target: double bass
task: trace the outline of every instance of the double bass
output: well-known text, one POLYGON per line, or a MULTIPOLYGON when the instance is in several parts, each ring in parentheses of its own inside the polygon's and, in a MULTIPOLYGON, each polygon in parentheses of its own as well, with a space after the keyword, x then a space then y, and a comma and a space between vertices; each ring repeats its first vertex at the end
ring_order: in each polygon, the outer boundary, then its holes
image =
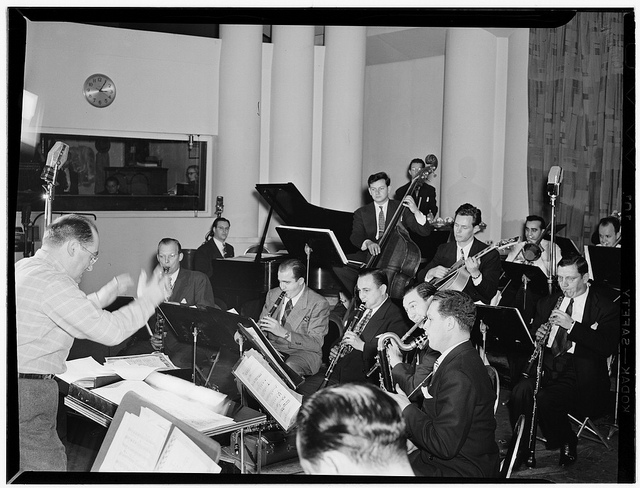
MULTIPOLYGON (((388 294, 393 298, 402 298, 406 288, 415 277, 421 258, 420 249, 410 237, 407 229, 402 222, 401 218, 406 207, 401 203, 385 226, 385 230, 378 243, 381 249, 379 254, 371 257, 365 265, 366 268, 378 268, 384 270, 387 274, 389 283, 388 288, 388 294)), ((431 172, 430 168, 424 168, 413 178, 401 202, 415 191, 416 187, 424 183, 431 172)))

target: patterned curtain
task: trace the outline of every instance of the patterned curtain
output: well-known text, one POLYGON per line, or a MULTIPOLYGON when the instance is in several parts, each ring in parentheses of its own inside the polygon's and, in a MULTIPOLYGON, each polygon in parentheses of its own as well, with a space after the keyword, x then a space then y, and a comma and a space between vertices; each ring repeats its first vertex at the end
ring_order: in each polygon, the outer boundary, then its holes
POLYGON ((542 215, 550 221, 551 205, 546 186, 549 171, 552 166, 559 166, 564 170, 563 179, 556 202, 556 223, 568 226, 557 235, 571 238, 581 251, 584 244, 588 245, 600 219, 621 208, 622 202, 621 188, 622 144, 623 16, 621 12, 579 12, 567 25, 555 29, 541 28, 531 29, 529 51, 529 116, 528 171, 529 206, 530 213, 542 215))

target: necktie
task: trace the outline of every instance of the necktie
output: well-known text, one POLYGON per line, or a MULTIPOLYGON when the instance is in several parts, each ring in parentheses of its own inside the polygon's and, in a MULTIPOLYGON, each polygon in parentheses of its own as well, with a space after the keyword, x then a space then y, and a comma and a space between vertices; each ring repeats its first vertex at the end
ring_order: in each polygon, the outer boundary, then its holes
POLYGON ((356 326, 357 331, 357 335, 360 336, 364 330, 369 321, 371 317, 372 311, 368 308, 366 312, 364 315, 361 319, 357 327, 356 326))
POLYGON ((464 250, 461 248, 459 248, 459 259, 464 260, 465 260, 464 250))
POLYGON ((170 300, 174 286, 174 281, 173 277, 171 278, 170 279, 169 290, 168 294, 165 298, 166 303, 167 302, 170 300))
POLYGON ((281 322, 284 327, 285 322, 293 307, 292 302, 289 298, 286 304, 284 310, 281 321, 281 322))
POLYGON ((378 219, 378 233, 377 240, 379 240, 382 236, 384 232, 385 228, 385 218, 382 205, 378 208, 380 209, 378 219))
POLYGON ((226 243, 223 243, 223 257, 225 258, 229 257, 228 254, 228 247, 226 243))
MULTIPOLYGON (((554 358, 564 353, 571 347, 572 343, 567 338, 567 331, 563 327, 559 327, 552 345, 552 351, 554 358)), ((573 306, 573 299, 570 299, 569 304, 565 312, 571 317, 573 306)))
POLYGON ((439 359, 436 359, 436 360, 433 366, 433 374, 435 374, 439 366, 439 359))

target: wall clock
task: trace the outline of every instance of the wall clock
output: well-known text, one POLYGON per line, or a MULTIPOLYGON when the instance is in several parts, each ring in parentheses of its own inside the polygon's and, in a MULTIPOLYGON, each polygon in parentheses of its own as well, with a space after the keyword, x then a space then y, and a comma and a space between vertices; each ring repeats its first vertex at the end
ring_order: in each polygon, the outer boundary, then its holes
POLYGON ((101 74, 95 74, 88 77, 84 83, 83 92, 87 101, 92 105, 99 108, 103 108, 109 106, 114 101, 116 94, 116 88, 114 83, 109 76, 101 74))

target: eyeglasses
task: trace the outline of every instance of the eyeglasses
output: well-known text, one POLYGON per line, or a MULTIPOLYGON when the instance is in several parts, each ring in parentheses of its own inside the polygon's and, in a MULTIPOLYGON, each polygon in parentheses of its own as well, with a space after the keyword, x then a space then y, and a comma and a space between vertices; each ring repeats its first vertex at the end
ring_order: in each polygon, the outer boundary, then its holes
POLYGON ((81 244, 79 244, 82 249, 89 253, 91 257, 90 260, 90 265, 91 265, 95 264, 98 260, 99 259, 98 252, 93 253, 93 252, 90 251, 85 247, 81 244))

